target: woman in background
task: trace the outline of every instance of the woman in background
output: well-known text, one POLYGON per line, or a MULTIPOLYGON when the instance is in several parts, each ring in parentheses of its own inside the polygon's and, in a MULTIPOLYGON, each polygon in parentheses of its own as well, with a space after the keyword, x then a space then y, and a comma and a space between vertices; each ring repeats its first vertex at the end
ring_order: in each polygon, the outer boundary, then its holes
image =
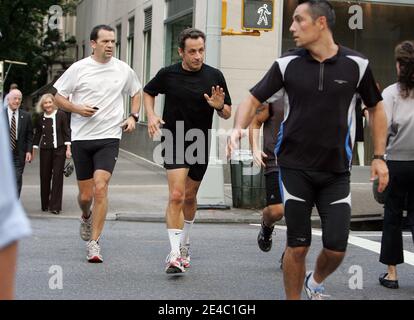
POLYGON ((387 194, 385 199, 383 232, 381 246, 380 262, 388 266, 388 271, 380 276, 379 281, 381 285, 393 289, 399 288, 396 265, 404 262, 402 234, 402 218, 407 196, 407 219, 409 228, 414 232, 414 41, 405 41, 396 46, 395 53, 398 82, 388 87, 383 91, 384 105, 388 121, 388 144, 386 149, 390 180, 387 194))
POLYGON ((57 109, 54 96, 51 94, 45 94, 40 99, 37 106, 37 110, 42 112, 38 119, 33 145, 33 157, 36 149, 39 149, 40 157, 41 205, 42 211, 49 211, 54 214, 59 214, 62 208, 63 174, 65 158, 70 159, 71 153, 70 130, 65 112, 57 109))

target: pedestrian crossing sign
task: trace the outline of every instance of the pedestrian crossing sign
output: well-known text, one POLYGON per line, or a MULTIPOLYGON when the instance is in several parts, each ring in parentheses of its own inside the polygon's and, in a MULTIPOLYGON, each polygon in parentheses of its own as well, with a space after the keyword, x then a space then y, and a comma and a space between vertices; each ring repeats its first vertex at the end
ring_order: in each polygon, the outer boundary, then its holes
POLYGON ((268 31, 273 30, 274 26, 274 0, 242 0, 242 29, 247 30, 257 30, 268 31))

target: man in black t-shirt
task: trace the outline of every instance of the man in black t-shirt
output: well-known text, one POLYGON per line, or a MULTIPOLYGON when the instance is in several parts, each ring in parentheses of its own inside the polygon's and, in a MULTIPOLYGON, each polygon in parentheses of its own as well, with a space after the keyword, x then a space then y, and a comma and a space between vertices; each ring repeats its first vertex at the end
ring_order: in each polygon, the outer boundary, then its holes
POLYGON ((290 30, 299 49, 289 51, 276 61, 261 81, 251 89, 250 94, 239 107, 236 115, 235 126, 229 145, 230 152, 235 149, 242 130, 249 125, 258 107, 276 92, 284 87, 287 97, 287 103, 275 150, 280 168, 282 197, 285 208, 285 217, 287 228, 287 247, 283 261, 284 282, 287 299, 300 299, 303 286, 309 299, 324 299, 322 282, 340 265, 344 257, 347 245, 351 213, 350 172, 355 131, 355 108, 356 94, 359 93, 370 113, 375 155, 372 162, 371 179, 379 176, 379 191, 383 192, 388 182, 388 170, 384 160, 387 128, 386 116, 381 102, 382 98, 377 88, 367 59, 358 53, 334 43, 332 31, 335 21, 335 13, 332 7, 326 0, 309 0, 297 5, 290 30), (312 233, 310 215, 315 204, 321 218, 323 248, 317 260, 315 270, 306 275, 306 256, 310 246, 312 233))
POLYGON ((212 126, 214 111, 222 118, 227 119, 231 116, 231 100, 223 74, 218 70, 203 63, 205 50, 205 34, 197 29, 190 28, 185 30, 180 34, 178 51, 182 59, 182 62, 163 68, 155 76, 144 88, 144 103, 148 118, 148 131, 151 138, 160 133, 160 125, 163 124, 162 133, 164 153, 163 159, 167 174, 169 189, 169 201, 166 213, 167 226, 171 247, 171 251, 166 260, 166 273, 180 273, 190 266, 189 241, 189 233, 193 224, 197 207, 196 197, 200 185, 208 165, 209 149, 209 131, 212 126), (154 111, 155 96, 159 94, 165 94, 165 104, 162 120, 154 111))
POLYGON ((271 251, 272 243, 272 237, 275 223, 283 218, 283 204, 280 191, 279 176, 279 170, 274 152, 275 147, 277 140, 277 136, 284 113, 284 91, 281 90, 270 98, 257 109, 256 114, 249 127, 249 140, 252 151, 254 161, 257 166, 263 167, 265 179, 266 191, 266 206, 263 210, 261 226, 257 239, 259 248, 265 252, 271 251), (259 139, 260 133, 260 129, 263 125, 263 152, 260 146, 259 139))

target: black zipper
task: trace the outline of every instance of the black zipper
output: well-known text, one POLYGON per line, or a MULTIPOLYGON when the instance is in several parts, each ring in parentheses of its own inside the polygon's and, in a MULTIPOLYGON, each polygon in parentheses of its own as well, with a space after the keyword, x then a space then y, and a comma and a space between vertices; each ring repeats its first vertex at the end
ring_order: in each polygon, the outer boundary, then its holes
POLYGON ((320 67, 319 82, 319 86, 318 90, 321 91, 323 91, 324 87, 324 63, 320 63, 320 67))

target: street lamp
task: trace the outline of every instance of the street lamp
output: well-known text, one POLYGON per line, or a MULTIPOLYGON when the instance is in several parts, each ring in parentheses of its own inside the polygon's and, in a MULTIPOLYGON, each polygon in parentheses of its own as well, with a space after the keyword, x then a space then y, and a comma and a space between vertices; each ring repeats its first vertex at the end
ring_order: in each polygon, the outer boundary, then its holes
POLYGON ((0 99, 1 97, 0 104, 4 103, 3 102, 4 84, 6 80, 12 66, 13 65, 18 65, 27 66, 28 64, 24 62, 8 60, 3 60, 5 61, 0 61, 0 99), (4 66, 5 64, 9 64, 8 68, 5 74, 4 73, 4 66))

